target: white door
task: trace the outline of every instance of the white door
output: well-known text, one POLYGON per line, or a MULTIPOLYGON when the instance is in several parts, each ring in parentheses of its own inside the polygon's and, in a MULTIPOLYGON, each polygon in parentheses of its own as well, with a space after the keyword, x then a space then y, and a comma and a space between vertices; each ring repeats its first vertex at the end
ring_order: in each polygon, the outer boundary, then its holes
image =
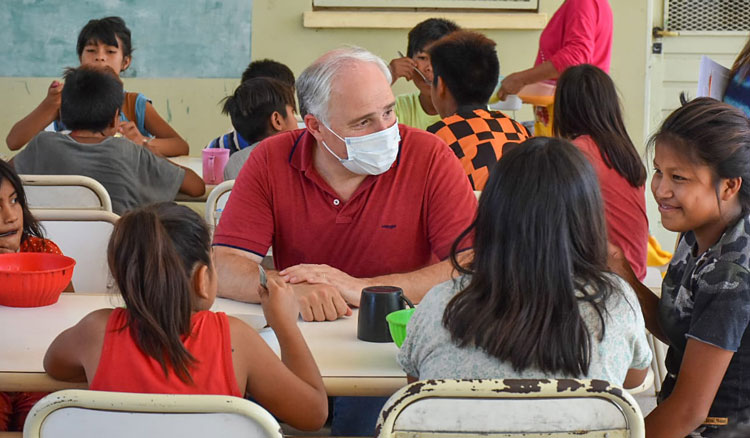
MULTIPOLYGON (((655 2, 653 14, 655 23, 661 23, 660 27, 666 31, 663 37, 655 36, 652 43, 660 46, 661 53, 652 53, 660 49, 653 50, 649 58, 650 75, 647 80, 650 97, 647 122, 649 135, 654 132, 668 115, 679 106, 679 94, 684 91, 692 99, 696 94, 700 57, 704 55, 729 68, 747 40, 750 27, 750 3, 746 0, 725 0, 720 2, 700 0, 664 0, 655 2)), ((664 249, 672 251, 677 234, 665 230, 661 225, 657 207, 651 195, 647 192, 647 207, 651 232, 659 241, 664 249)), ((651 154, 646 154, 647 168, 652 175, 651 154)))

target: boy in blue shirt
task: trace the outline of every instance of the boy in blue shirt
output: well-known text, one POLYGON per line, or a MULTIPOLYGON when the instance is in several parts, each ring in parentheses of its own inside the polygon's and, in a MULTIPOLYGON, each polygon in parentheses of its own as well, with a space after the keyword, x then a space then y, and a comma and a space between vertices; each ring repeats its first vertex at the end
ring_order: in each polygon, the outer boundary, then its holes
MULTIPOLYGON (((295 78, 293 72, 285 64, 269 59, 263 59, 251 62, 243 73, 241 79, 241 84, 250 79, 263 77, 276 79, 290 86, 294 94, 295 78)), ((231 155, 250 146, 257 141, 251 141, 245 137, 236 129, 212 140, 205 148, 224 148, 229 149, 231 155)), ((229 112, 225 103, 223 114, 233 116, 229 112)), ((282 115, 286 113, 282 111, 282 115)))
POLYGON ((288 84, 276 79, 265 77, 258 77, 246 80, 238 87, 233 95, 226 98, 224 105, 223 112, 230 115, 235 134, 233 138, 240 139, 248 144, 231 155, 224 169, 224 180, 236 179, 243 165, 259 142, 264 139, 277 133, 298 128, 295 113, 295 105, 293 88, 288 84))

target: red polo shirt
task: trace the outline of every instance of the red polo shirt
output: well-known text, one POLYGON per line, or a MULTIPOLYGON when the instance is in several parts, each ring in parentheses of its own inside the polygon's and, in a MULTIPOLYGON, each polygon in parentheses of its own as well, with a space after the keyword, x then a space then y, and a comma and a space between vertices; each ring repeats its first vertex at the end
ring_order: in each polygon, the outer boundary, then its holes
MULTIPOLYGON (((313 167, 313 150, 317 147, 315 138, 305 130, 285 132, 262 141, 249 157, 239 175, 214 236, 214 244, 238 248, 263 256, 272 244, 276 269, 281 269, 302 263, 327 264, 358 278, 413 271, 448 257, 453 240, 474 220, 477 202, 459 162, 444 142, 432 134, 399 124, 401 139, 399 154, 392 168, 379 176, 367 176, 348 201, 343 201, 313 167)), ((461 247, 470 247, 472 243, 468 242, 461 247)))

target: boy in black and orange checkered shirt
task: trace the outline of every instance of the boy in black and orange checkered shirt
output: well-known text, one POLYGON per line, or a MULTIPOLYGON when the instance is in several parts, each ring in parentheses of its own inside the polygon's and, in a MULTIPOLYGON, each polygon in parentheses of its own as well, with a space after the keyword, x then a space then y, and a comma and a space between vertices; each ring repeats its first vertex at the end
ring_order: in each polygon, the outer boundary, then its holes
POLYGON ((442 119, 426 129, 445 140, 461 162, 474 190, 482 190, 494 165, 501 157, 505 145, 521 143, 531 136, 524 126, 499 111, 490 111, 487 107, 488 101, 494 90, 499 76, 499 64, 495 48, 496 43, 478 32, 456 31, 440 39, 427 48, 431 60, 433 73, 432 100, 442 119))

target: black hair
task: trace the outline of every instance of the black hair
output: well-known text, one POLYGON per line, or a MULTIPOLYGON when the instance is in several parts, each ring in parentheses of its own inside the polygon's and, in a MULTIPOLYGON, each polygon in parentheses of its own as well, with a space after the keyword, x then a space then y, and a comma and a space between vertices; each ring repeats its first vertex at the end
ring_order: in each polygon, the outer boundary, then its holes
POLYGON ((648 141, 651 148, 658 143, 666 144, 676 149, 684 157, 694 163, 707 165, 713 172, 718 196, 719 179, 742 178, 739 194, 739 199, 743 215, 749 214, 750 208, 750 121, 742 111, 728 104, 706 97, 700 97, 685 103, 669 115, 658 130, 648 141))
POLYGON ((476 218, 454 243, 450 257, 457 272, 470 276, 446 307, 442 322, 459 346, 474 346, 501 360, 510 362, 516 371, 535 367, 546 373, 579 376, 588 374, 592 349, 591 334, 580 314, 579 306, 582 300, 595 309, 601 322, 601 340, 604 335, 605 302, 615 289, 613 278, 607 272, 607 243, 603 206, 596 173, 582 153, 566 140, 538 136, 510 149, 496 165, 480 198, 476 218), (473 234, 473 260, 466 266, 461 266, 456 258, 460 242, 473 234))
POLYGON ((122 82, 110 68, 104 67, 81 66, 67 69, 64 75, 65 83, 62 93, 60 114, 62 122, 70 130, 102 131, 111 125, 117 111, 121 108, 124 98, 122 82))
POLYGON ((439 18, 431 18, 421 22, 411 29, 408 35, 407 57, 411 58, 424 51, 429 44, 461 28, 452 21, 439 18))
POLYGON ((634 187, 639 187, 645 184, 647 173, 644 165, 625 127, 617 91, 611 77, 594 65, 583 64, 566 69, 558 80, 554 103, 554 113, 553 130, 555 135, 572 140, 583 135, 590 136, 599 150, 602 160, 608 168, 612 168, 634 187))
POLYGON ((44 238, 43 228, 30 211, 22 182, 15 170, 8 162, 0 159, 0 182, 7 179, 13 187, 17 197, 17 202, 21 205, 23 224, 21 242, 23 242, 30 236, 44 238))
POLYGON ((268 59, 263 59, 251 62, 242 74, 241 82, 247 81, 248 79, 261 77, 272 78, 284 82, 293 88, 295 85, 295 78, 293 73, 289 67, 282 63, 268 59))
POLYGON ((169 364, 182 381, 192 381, 188 367, 196 361, 182 343, 181 337, 190 334, 194 297, 191 284, 194 270, 202 265, 211 266, 210 245, 210 233, 206 224, 200 216, 189 208, 169 201, 150 205, 130 211, 121 217, 115 225, 107 249, 108 264, 128 311, 128 327, 138 347, 160 364, 167 377, 169 364))
POLYGON ((76 49, 80 59, 84 49, 87 44, 100 42, 107 45, 119 47, 117 36, 122 42, 123 46, 121 49, 124 57, 130 57, 132 53, 131 32, 121 17, 113 16, 97 19, 91 19, 79 32, 76 49))
POLYGON ((482 107, 486 106, 497 84, 500 68, 495 47, 495 42, 480 33, 460 30, 448 35, 435 42, 427 48, 431 60, 434 78, 433 86, 437 85, 438 77, 442 78, 445 85, 452 95, 459 107, 466 106, 482 107))
POLYGON ((295 108, 294 93, 293 88, 286 83, 272 78, 264 77, 256 77, 242 82, 233 95, 224 99, 223 113, 230 116, 234 129, 248 142, 253 143, 261 140, 269 135, 270 123, 269 119, 274 112, 279 112, 283 118, 287 117, 286 105, 295 108))

